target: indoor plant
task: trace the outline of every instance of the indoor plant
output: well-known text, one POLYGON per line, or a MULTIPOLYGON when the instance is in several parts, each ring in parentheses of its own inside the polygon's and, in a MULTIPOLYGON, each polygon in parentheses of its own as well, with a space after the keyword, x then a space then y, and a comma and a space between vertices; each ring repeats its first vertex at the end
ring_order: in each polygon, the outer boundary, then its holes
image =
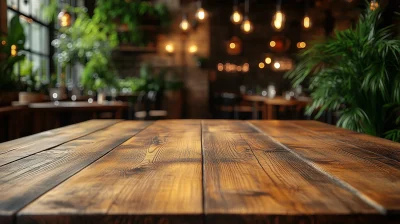
POLYGON ((19 71, 21 79, 20 86, 21 91, 19 93, 19 102, 24 104, 44 101, 48 87, 48 85, 43 84, 40 79, 39 70, 34 70, 33 66, 33 62, 25 58, 20 64, 19 71))
POLYGON ((311 115, 313 111, 320 110, 316 115, 317 119, 326 110, 338 111, 340 115, 337 126, 372 135, 388 138, 395 141, 400 141, 399 113, 400 103, 400 41, 391 34, 391 27, 381 28, 379 23, 383 9, 372 10, 368 8, 360 18, 354 28, 336 32, 334 37, 324 42, 315 44, 300 55, 300 61, 295 69, 286 74, 293 81, 293 85, 297 86, 305 82, 309 82, 309 88, 313 101, 306 112, 311 115))
POLYGON ((19 16, 15 15, 10 21, 8 27, 8 35, 0 37, 0 54, 4 55, 5 60, 0 63, 0 105, 5 105, 10 103, 18 98, 18 78, 14 71, 15 65, 25 59, 25 55, 18 53, 25 48, 24 47, 26 37, 25 36, 23 27, 19 20, 19 16))

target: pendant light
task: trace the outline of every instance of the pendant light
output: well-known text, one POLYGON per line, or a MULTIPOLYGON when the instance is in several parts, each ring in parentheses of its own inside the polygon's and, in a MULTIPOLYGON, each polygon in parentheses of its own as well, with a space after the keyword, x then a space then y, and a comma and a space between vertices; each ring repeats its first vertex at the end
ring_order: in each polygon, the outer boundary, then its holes
POLYGON ((309 2, 310 1, 306 0, 306 12, 304 17, 303 20, 302 24, 304 29, 310 29, 312 25, 312 23, 310 17, 308 15, 309 2))
POLYGON ((281 0, 278 0, 276 10, 276 12, 274 16, 273 15, 272 26, 275 30, 280 31, 284 29, 285 21, 285 16, 283 12, 281 10, 281 0))
POLYGON ((59 23, 59 25, 62 27, 68 27, 70 26, 72 22, 71 23, 72 18, 70 14, 65 10, 63 10, 58 14, 58 18, 57 16, 59 23))
POLYGON ((182 17, 182 20, 179 26, 180 28, 183 32, 187 32, 190 28, 190 24, 187 18, 187 16, 185 13, 182 17))
POLYGON ((233 12, 230 19, 231 19, 232 23, 236 25, 240 24, 243 20, 243 16, 238 9, 238 3, 237 1, 239 0, 236 0, 234 1, 233 12))
POLYGON ((201 21, 205 20, 206 16, 207 18, 207 13, 202 7, 202 1, 198 1, 198 8, 196 12, 195 16, 198 21, 201 21))
POLYGON ((375 0, 371 0, 370 5, 370 10, 373 11, 377 9, 379 7, 379 3, 375 0))
POLYGON ((245 5, 245 14, 244 19, 241 26, 242 31, 247 34, 248 33, 252 32, 253 30, 253 26, 250 20, 249 19, 248 15, 249 13, 249 0, 246 0, 245 5))

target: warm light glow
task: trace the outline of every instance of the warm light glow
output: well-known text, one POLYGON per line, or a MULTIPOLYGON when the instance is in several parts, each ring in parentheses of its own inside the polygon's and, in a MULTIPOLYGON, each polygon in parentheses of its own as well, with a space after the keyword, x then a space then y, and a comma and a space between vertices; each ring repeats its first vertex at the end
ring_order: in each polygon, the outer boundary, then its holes
POLYGON ((190 28, 190 25, 187 19, 183 19, 180 24, 180 26, 181 30, 186 31, 190 28))
POLYGON ((309 29, 311 26, 311 21, 310 17, 306 16, 305 16, 303 20, 303 26, 304 28, 309 29))
POLYGON ((242 67, 242 71, 244 72, 248 72, 249 70, 249 64, 248 63, 244 63, 242 67))
POLYGON ((270 57, 266 57, 265 60, 266 65, 267 64, 271 64, 272 63, 272 59, 270 57))
POLYGON ((17 46, 16 45, 12 45, 11 48, 11 56, 13 56, 13 57, 17 55, 17 46))
POLYGON ((372 0, 370 4, 370 10, 374 11, 375 10, 379 7, 379 3, 375 0, 372 0))
POLYGON ((174 46, 172 44, 168 44, 165 46, 165 50, 169 53, 173 53, 174 51, 174 46))
POLYGON ((240 72, 242 71, 242 67, 241 66, 237 66, 236 69, 239 73, 240 72))
POLYGON ((236 44, 234 43, 230 43, 229 47, 232 49, 234 49, 236 46, 236 44))
POLYGON ((265 64, 262 62, 259 63, 259 68, 262 69, 265 67, 265 64))
POLYGON ((270 44, 271 47, 275 47, 276 46, 276 42, 275 41, 271 41, 270 44))
POLYGON ((4 39, 1 43, 2 45, 6 45, 6 41, 4 39))
POLYGON ((191 54, 197 53, 198 49, 199 48, 195 45, 191 45, 189 48, 189 53, 193 53, 191 54))
POLYGON ((70 14, 65 10, 62 10, 58 15, 59 25, 62 27, 67 27, 71 25, 71 19, 72 19, 70 14))
POLYGON ((252 23, 249 21, 251 20, 245 19, 241 26, 243 32, 248 33, 252 32, 253 28, 252 23))
POLYGON ((197 19, 201 21, 205 19, 206 17, 206 13, 204 9, 203 8, 199 8, 196 13, 196 15, 195 15, 197 19))
POLYGON ((221 63, 220 62, 217 66, 218 71, 223 71, 224 69, 224 65, 221 63))
POLYGON ((281 67, 281 66, 279 62, 275 62, 274 65, 275 68, 278 69, 281 67))
POLYGON ((279 31, 283 29, 285 21, 285 16, 281 11, 277 11, 274 16, 273 19, 272 24, 273 28, 274 28, 279 31))
POLYGON ((235 24, 240 24, 242 22, 243 18, 242 14, 239 11, 235 10, 232 15, 231 17, 231 21, 235 24))
POLYGON ((302 49, 306 47, 306 43, 304 42, 298 42, 297 44, 297 48, 302 49))

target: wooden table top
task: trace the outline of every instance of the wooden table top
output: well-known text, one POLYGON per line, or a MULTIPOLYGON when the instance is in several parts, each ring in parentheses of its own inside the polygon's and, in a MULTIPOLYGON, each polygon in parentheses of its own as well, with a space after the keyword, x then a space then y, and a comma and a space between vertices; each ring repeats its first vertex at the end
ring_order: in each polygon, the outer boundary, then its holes
POLYGON ((167 120, 154 122, 110 120, 93 120, 41 133, 0 144, 0 224, 47 223, 232 223, 400 223, 400 144, 338 128, 314 121, 167 120))

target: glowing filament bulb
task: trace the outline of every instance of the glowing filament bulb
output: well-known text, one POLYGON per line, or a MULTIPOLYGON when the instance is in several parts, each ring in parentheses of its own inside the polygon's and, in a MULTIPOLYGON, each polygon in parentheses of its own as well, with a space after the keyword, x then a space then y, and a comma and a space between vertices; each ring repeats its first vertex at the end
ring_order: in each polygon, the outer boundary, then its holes
POLYGON ((189 47, 189 52, 193 54, 197 52, 198 51, 198 47, 195 45, 193 45, 189 47))
POLYGON ((17 46, 16 45, 12 45, 11 48, 11 56, 13 56, 13 57, 17 55, 17 46))
POLYGON ((274 28, 279 31, 280 30, 282 30, 284 26, 285 20, 285 16, 282 12, 278 10, 275 14, 273 18, 272 24, 273 28, 274 28))
POLYGON ((267 64, 271 64, 272 63, 272 59, 270 57, 266 57, 265 60, 266 65, 267 64))
POLYGON ((379 4, 376 0, 372 0, 370 4, 370 10, 372 11, 376 10, 379 6, 379 4))
POLYGON ((196 13, 196 18, 201 21, 205 19, 206 17, 206 13, 204 9, 203 8, 199 8, 196 13))
POLYGON ((249 33, 252 32, 253 28, 252 23, 249 21, 251 20, 245 19, 244 22, 243 22, 241 27, 242 29, 245 33, 249 33))
POLYGON ((169 53, 173 53, 174 51, 174 46, 171 44, 167 44, 165 48, 165 50, 169 53))
POLYGON ((235 24, 240 24, 242 22, 243 18, 242 14, 239 11, 235 10, 232 15, 231 17, 231 21, 235 24))
POLYGON ((181 21, 180 26, 181 30, 186 31, 190 28, 190 25, 187 19, 185 18, 181 21))
POLYGON ((311 26, 311 21, 310 17, 306 16, 305 16, 303 20, 303 26, 304 28, 309 29, 311 26))

